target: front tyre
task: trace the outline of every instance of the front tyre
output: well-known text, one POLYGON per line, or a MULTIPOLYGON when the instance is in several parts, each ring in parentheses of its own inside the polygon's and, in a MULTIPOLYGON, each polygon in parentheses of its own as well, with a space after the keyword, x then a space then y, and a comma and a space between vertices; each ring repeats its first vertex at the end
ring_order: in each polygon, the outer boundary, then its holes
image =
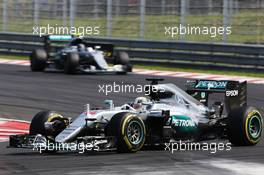
MULTIPOLYGON (((30 125, 30 129, 29 134, 32 135, 39 135, 39 134, 45 138, 50 142, 48 143, 54 143, 54 139, 60 132, 66 128, 69 123, 69 120, 58 113, 53 111, 42 111, 38 113, 33 117, 33 118, 30 125), (48 122, 53 123, 53 127, 48 129, 45 127, 45 123, 48 122)), ((53 148, 51 149, 46 147, 46 149, 41 151, 43 151, 43 153, 54 153, 57 151, 53 148)), ((37 139, 37 138, 38 137, 34 138, 37 139)), ((50 146, 48 145, 47 145, 45 146, 50 146)))
POLYGON ((79 54, 77 53, 68 53, 66 58, 64 68, 64 72, 67 74, 72 74, 76 73, 77 69, 79 66, 79 60, 80 62, 79 54))
POLYGON ((262 132, 263 124, 263 119, 261 113, 257 108, 253 107, 245 106, 246 107, 239 108, 231 112, 228 116, 228 129, 227 127, 228 132, 228 136, 229 140, 233 145, 238 146, 250 146, 255 145, 260 141, 262 132))
POLYGON ((130 113, 119 113, 112 117, 106 129, 106 135, 116 137, 116 143, 117 151, 122 153, 127 152, 136 152, 140 150, 144 144, 145 143, 146 131, 144 123, 141 119, 134 114, 130 113))
POLYGON ((35 135, 40 134, 46 137, 51 137, 55 138, 62 130, 66 128, 66 127, 69 123, 68 119, 64 117, 60 114, 56 112, 46 110, 48 111, 42 111, 36 114, 33 118, 30 125, 30 129, 29 134, 31 135, 35 135), (56 127, 50 130, 47 130, 46 126, 45 128, 45 123, 48 122, 54 122, 56 127))
POLYGON ((44 71, 46 67, 47 58, 47 54, 45 50, 41 49, 37 49, 33 50, 33 51, 30 56, 30 65, 31 71, 37 72, 38 71, 44 71))

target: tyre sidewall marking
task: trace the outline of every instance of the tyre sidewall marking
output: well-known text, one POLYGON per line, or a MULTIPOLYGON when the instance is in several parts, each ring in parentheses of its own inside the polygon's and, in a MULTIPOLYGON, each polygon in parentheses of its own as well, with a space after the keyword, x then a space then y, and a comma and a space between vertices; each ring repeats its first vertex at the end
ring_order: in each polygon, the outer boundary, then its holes
POLYGON ((252 143, 254 143, 252 144, 258 143, 259 139, 260 141, 262 130, 263 124, 263 120, 261 115, 259 111, 255 110, 254 110, 249 113, 247 115, 245 124, 244 129, 246 133, 247 140, 252 143), (260 117, 261 124, 261 128, 259 129, 261 129, 259 138, 256 139, 256 140, 249 135, 248 131, 248 127, 249 121, 254 115, 258 115, 256 116, 260 117))
POLYGON ((53 113, 49 114, 49 116, 47 122, 50 122, 57 118, 63 118, 63 116, 59 114, 55 113, 53 113))
MULTIPOLYGON (((136 148, 133 147, 133 146, 128 139, 126 135, 126 127, 127 125, 133 117, 134 117, 136 116, 131 114, 129 115, 128 115, 122 123, 122 138, 123 138, 125 142, 128 147, 129 150, 136 151, 141 149, 144 144, 140 144, 140 146, 136 148)), ((142 127, 144 133, 146 133, 145 127, 143 124, 142 127)), ((145 141, 145 135, 142 139, 142 143, 146 142, 145 141)), ((139 119, 142 125, 143 122, 140 118, 137 117, 138 121, 139 119)))

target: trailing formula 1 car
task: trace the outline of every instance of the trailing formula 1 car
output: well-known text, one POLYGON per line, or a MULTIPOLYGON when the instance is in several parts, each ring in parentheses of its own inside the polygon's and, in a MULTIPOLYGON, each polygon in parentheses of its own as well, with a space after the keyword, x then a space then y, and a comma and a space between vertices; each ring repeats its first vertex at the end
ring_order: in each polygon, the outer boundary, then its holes
POLYGON ((108 73, 125 74, 132 71, 132 66, 128 54, 125 52, 118 52, 114 54, 114 45, 107 43, 92 43, 88 41, 84 38, 74 38, 70 35, 49 35, 44 38, 44 49, 34 49, 30 57, 30 66, 32 71, 43 71, 47 68, 54 68, 59 70, 63 70, 67 74, 73 74, 77 72, 90 73, 108 73), (51 47, 51 43, 64 43, 68 41, 71 41, 68 45, 62 48, 58 45, 51 47), (113 60, 114 66, 110 67, 106 60, 113 60), (51 50, 55 48, 60 48, 56 50, 51 50))
POLYGON ((115 149, 119 152, 137 152, 145 145, 162 145, 176 141, 204 141, 214 139, 228 139, 233 145, 242 146, 251 146, 256 144, 260 141, 263 127, 263 121, 261 112, 255 107, 247 106, 247 86, 246 82, 241 83, 236 81, 189 80, 186 84, 186 92, 173 84, 159 84, 160 79, 147 79, 152 81, 146 90, 151 93, 147 96, 137 98, 132 102, 115 108, 111 99, 106 102, 110 106, 104 109, 93 109, 87 108, 86 112, 81 113, 73 122, 69 119, 53 111, 41 111, 31 120, 30 131, 28 135, 18 135, 10 137, 10 147, 21 148, 32 148, 37 142, 45 145, 48 141, 55 144, 68 143, 81 143, 85 144, 89 143, 94 150, 111 150, 115 149), (223 93, 224 97, 224 101, 218 101, 208 106, 209 96, 214 93, 223 93))

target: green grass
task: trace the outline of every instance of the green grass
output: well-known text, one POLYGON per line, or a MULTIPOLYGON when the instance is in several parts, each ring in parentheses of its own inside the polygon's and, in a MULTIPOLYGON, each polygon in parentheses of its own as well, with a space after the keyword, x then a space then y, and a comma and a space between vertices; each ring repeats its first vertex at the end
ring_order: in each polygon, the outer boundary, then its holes
POLYGON ((27 56, 21 56, 7 55, 0 55, 0 59, 4 59, 15 60, 27 60, 30 58, 27 56))
MULTIPOLYGON (((242 10, 237 13, 234 13, 231 19, 232 34, 228 36, 228 42, 239 43, 243 43, 247 42, 254 43, 264 43, 264 14, 262 11, 252 10, 242 10)), ((145 15, 145 34, 144 38, 152 40, 179 40, 179 36, 172 38, 165 34, 165 26, 179 26, 180 21, 180 17, 176 15, 145 15)), ((112 36, 122 38, 139 38, 140 28, 140 19, 138 15, 122 16, 117 17, 113 16, 112 23, 112 36)), ((211 15, 190 15, 186 17, 186 24, 190 24, 190 26, 199 26, 218 27, 222 26, 223 16, 220 14, 213 14, 211 15)), ((8 20, 7 31, 16 32, 21 32, 32 33, 33 21, 26 19, 23 20, 23 16, 19 19, 11 18, 8 20)), ((100 36, 106 36, 106 18, 100 18, 96 19, 85 17, 80 17, 75 19, 75 26, 100 26, 100 36)), ((196 35, 185 35, 185 40, 190 41, 204 41, 217 42, 222 40, 221 34, 214 38, 209 35, 196 35)), ((39 19, 39 26, 47 26, 48 23, 53 26, 57 25, 59 26, 63 24, 62 20, 57 18, 51 19, 39 19)), ((2 28, 0 18, 0 29, 2 28)))

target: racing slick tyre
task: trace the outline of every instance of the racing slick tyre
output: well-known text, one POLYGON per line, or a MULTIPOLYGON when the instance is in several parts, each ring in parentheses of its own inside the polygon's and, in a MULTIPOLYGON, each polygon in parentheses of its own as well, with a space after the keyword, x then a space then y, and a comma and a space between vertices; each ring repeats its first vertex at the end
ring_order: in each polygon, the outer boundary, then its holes
POLYGON ((116 137, 116 143, 117 151, 121 153, 127 153, 136 152, 140 150, 144 144, 145 143, 146 131, 144 123, 141 119, 134 114, 128 113, 119 113, 115 115, 114 115, 110 121, 106 128, 106 135, 108 136, 112 136, 116 137))
POLYGON ((66 58, 64 68, 64 72, 67 74, 72 74, 76 73, 77 69, 79 65, 79 58, 80 60, 78 53, 68 53, 66 58))
POLYGON ((49 136, 55 137, 63 130, 64 130, 69 123, 69 120, 61 115, 53 111, 42 111, 38 113, 33 117, 33 118, 30 125, 30 129, 29 134, 31 135, 35 135, 40 134, 46 137, 49 136), (53 128, 49 130, 46 129, 45 124, 47 122, 52 122, 55 124, 54 128, 53 128))
MULTIPOLYGON (((53 111, 42 111, 38 113, 33 117, 33 118, 30 125, 30 129, 29 134, 31 135, 35 135, 40 134, 44 137, 51 143, 55 142, 54 141, 54 138, 63 130, 64 130, 69 123, 69 120, 61 115, 53 111), (45 126, 46 121, 47 122, 53 122, 55 126, 54 127, 54 128, 47 130, 45 126)), ((56 149, 54 147, 52 148, 45 147, 47 148, 41 151, 44 153, 56 153, 56 149)))
POLYGON ((128 72, 132 72, 132 64, 131 66, 129 55, 128 56, 127 52, 118 52, 116 56, 115 57, 114 61, 114 65, 118 65, 119 64, 124 66, 124 70, 126 70, 128 72))
POLYGON ((46 66, 47 58, 47 54, 45 50, 41 49, 37 49, 33 50, 33 51, 30 56, 30 65, 31 71, 37 72, 38 71, 44 71, 46 66))
POLYGON ((263 119, 261 113, 257 108, 248 106, 243 107, 235 109, 228 114, 228 125, 227 123, 228 129, 227 127, 228 138, 231 143, 236 146, 251 146, 256 144, 260 141, 262 132, 263 124, 263 119))

